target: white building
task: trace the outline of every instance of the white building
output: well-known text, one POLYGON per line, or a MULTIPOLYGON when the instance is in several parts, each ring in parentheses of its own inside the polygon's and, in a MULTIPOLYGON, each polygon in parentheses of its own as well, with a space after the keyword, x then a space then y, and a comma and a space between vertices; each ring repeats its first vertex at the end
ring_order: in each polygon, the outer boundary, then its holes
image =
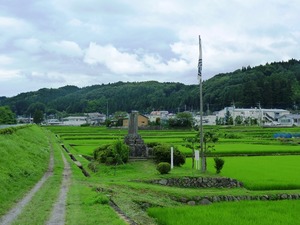
POLYGON ((222 118, 221 119, 226 117, 226 115, 230 115, 233 119, 234 122, 237 117, 240 117, 243 121, 248 118, 253 119, 257 119, 258 123, 267 124, 277 124, 280 117, 285 116, 283 115, 288 115, 291 113, 287 110, 279 109, 272 109, 252 108, 243 108, 227 107, 222 110, 218 112, 217 111, 216 118, 218 119, 222 118))

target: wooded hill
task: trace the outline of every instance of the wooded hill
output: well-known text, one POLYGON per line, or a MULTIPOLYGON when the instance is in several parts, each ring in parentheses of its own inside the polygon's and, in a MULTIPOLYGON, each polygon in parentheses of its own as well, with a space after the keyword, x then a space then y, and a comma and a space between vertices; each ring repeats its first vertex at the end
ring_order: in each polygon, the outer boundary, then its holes
MULTIPOLYGON (((96 85, 80 88, 73 86, 67 86, 56 89, 52 89, 44 88, 34 92, 23 93, 10 98, 0 97, 0 106, 8 105, 17 115, 28 115, 38 109, 49 114, 60 112, 64 112, 69 114, 99 111, 106 114, 108 108, 110 114, 119 111, 126 111, 137 110, 143 113, 147 113, 153 110, 166 110, 173 112, 188 110, 199 111, 199 85, 185 85, 181 83, 161 83, 154 81, 148 81, 146 82, 120 82, 109 84, 96 85)), ((242 68, 230 73, 219 74, 210 79, 203 82, 203 89, 204 111, 209 110, 214 111, 233 104, 237 107, 257 107, 259 103, 263 108, 272 108, 295 109, 300 106, 300 61, 293 59, 286 62, 276 62, 251 68, 250 66, 242 68)))

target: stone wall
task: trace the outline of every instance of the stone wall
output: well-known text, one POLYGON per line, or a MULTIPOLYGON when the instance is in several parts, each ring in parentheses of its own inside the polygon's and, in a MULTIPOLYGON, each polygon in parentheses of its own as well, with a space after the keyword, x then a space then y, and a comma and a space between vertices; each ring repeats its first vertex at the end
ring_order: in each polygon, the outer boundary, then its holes
POLYGON ((194 188, 230 188, 243 187, 242 183, 234 179, 228 178, 219 177, 215 178, 211 177, 183 177, 181 178, 172 178, 158 179, 149 181, 150 183, 163 185, 168 186, 186 187, 187 188, 191 187, 194 188))
POLYGON ((248 201, 257 201, 259 200, 264 201, 268 201, 289 200, 299 200, 300 198, 300 194, 288 194, 282 193, 284 194, 255 195, 251 196, 252 195, 243 195, 239 196, 229 195, 207 196, 195 196, 190 198, 182 197, 172 197, 172 199, 181 203, 191 205, 208 205, 217 202, 248 201))

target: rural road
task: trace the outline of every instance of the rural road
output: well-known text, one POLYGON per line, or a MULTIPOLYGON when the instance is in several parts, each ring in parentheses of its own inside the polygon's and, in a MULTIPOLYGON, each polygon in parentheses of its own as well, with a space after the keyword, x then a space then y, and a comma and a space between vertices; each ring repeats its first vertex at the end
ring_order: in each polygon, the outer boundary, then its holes
POLYGON ((67 195, 70 184, 71 172, 71 168, 64 155, 62 151, 61 153, 64 164, 63 178, 60 190, 60 194, 56 202, 53 207, 50 219, 47 223, 47 225, 64 225, 65 221, 65 216, 67 195))
MULTIPOLYGON (((71 169, 70 165, 67 161, 62 151, 61 152, 62 157, 64 164, 64 169, 62 175, 63 177, 58 198, 53 206, 50 218, 46 224, 49 225, 65 225, 65 210, 67 195, 68 190, 70 185, 71 169)), ((24 208, 31 200, 37 191, 41 189, 43 185, 48 178, 53 175, 54 164, 54 160, 53 147, 51 146, 50 156, 50 160, 49 164, 48 169, 42 178, 38 182, 23 199, 18 202, 13 208, 0 219, 0 225, 8 225, 12 223, 22 212, 24 208)))

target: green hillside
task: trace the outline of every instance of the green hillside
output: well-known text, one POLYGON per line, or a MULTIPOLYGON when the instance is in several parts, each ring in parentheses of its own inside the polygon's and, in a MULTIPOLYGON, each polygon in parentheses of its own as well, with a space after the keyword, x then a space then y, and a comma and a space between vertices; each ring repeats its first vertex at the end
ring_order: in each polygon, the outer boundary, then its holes
MULTIPOLYGON (((171 112, 183 111, 184 109, 195 111, 199 109, 199 89, 198 85, 185 85, 181 83, 161 83, 154 81, 149 81, 145 82, 120 82, 109 84, 96 85, 80 88, 73 86, 67 86, 56 89, 52 89, 44 88, 34 92, 23 93, 10 98, 0 97, 0 106, 8 105, 17 115, 28 115, 33 114, 37 109, 50 115, 61 111, 68 114, 77 113, 92 112, 96 111, 106 113, 108 108, 110 114, 119 111, 126 111, 137 110, 143 113, 149 112, 153 110, 167 110, 171 112)), ((203 82, 203 88, 204 110, 216 111, 221 109, 234 103, 237 107, 255 107, 259 104, 265 108, 273 108, 296 109, 300 107, 300 61, 293 59, 286 62, 276 62, 264 65, 260 65, 252 68, 248 66, 230 73, 219 74, 203 82)))

